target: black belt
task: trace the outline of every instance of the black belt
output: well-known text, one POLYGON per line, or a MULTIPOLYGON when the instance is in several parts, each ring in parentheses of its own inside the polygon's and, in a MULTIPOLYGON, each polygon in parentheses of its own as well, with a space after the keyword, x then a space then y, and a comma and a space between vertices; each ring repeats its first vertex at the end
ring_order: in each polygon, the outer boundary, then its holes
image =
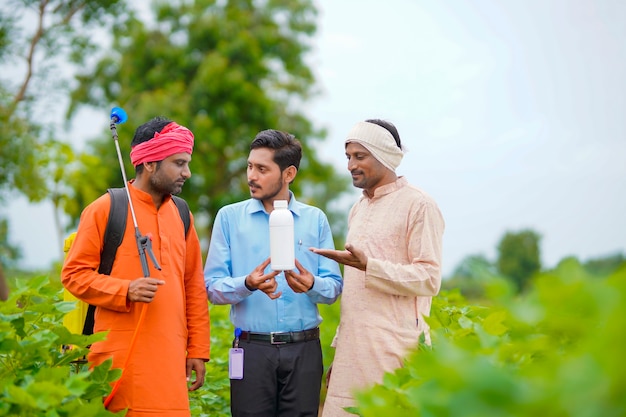
POLYGON ((295 343, 315 340, 319 340, 319 328, 314 328, 314 329, 292 332, 255 333, 253 332, 242 331, 240 338, 241 341, 260 341, 272 344, 280 344, 295 343))

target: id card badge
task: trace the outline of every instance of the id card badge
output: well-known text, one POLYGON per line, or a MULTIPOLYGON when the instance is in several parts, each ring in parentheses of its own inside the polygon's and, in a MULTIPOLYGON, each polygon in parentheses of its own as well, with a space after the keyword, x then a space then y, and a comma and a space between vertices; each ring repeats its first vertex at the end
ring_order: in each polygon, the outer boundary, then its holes
POLYGON ((241 348, 229 348, 229 379, 243 379, 244 357, 244 350, 241 348))

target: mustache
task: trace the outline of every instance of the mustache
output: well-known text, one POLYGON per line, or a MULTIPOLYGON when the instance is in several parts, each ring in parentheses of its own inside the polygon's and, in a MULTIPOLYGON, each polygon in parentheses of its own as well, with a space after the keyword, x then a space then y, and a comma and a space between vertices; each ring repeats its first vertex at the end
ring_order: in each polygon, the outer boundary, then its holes
POLYGON ((252 181, 248 181, 248 186, 251 187, 261 188, 258 184, 252 181))

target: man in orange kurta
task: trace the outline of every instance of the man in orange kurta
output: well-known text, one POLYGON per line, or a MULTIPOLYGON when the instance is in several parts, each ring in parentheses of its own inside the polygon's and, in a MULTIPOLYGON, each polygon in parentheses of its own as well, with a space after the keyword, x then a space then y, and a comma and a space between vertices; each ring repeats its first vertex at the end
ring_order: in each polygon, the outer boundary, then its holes
POLYGON ((208 303, 204 285, 200 244, 191 218, 191 226, 187 235, 178 210, 170 195, 180 193, 185 180, 190 177, 189 163, 193 146, 193 134, 187 129, 163 118, 155 118, 138 128, 132 143, 131 159, 136 170, 136 178, 127 184, 140 232, 151 235, 152 250, 162 270, 156 270, 148 258, 150 277, 144 277, 136 241, 133 220, 129 209, 124 239, 118 250, 110 276, 98 273, 105 229, 110 209, 110 199, 108 192, 86 207, 82 214, 75 241, 69 251, 62 272, 62 284, 79 299, 96 306, 94 332, 109 331, 106 340, 92 344, 88 360, 93 365, 97 365, 112 357, 114 368, 124 368, 132 337, 137 328, 142 309, 146 309, 144 318, 139 327, 135 344, 121 378, 120 386, 108 407, 110 411, 129 410, 126 416, 175 417, 190 416, 188 392, 203 386, 210 345, 208 303))

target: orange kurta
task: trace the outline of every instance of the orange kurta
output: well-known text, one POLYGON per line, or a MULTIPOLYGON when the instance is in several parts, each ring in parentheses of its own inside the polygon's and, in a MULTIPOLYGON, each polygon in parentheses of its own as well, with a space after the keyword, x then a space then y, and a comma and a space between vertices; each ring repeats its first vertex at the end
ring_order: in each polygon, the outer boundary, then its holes
POLYGON ((128 302, 126 298, 130 280, 143 277, 136 241, 133 221, 129 210, 124 239, 118 250, 110 276, 97 273, 104 234, 110 209, 110 198, 107 193, 89 205, 82 213, 76 238, 67 256, 62 272, 62 284, 78 298, 96 306, 94 332, 110 330, 105 341, 93 343, 88 359, 95 366, 112 357, 114 367, 121 368, 125 363, 131 339, 137 325, 143 304, 147 310, 128 366, 123 372, 121 384, 109 407, 112 412, 129 408, 128 416, 173 417, 190 415, 186 377, 186 357, 208 360, 210 343, 208 303, 203 277, 200 243, 192 221, 186 240, 184 226, 174 202, 168 197, 158 211, 150 195, 128 185, 141 234, 151 234, 153 252, 162 269, 158 271, 149 259, 150 276, 165 281, 158 289, 154 299, 150 304, 128 302))

